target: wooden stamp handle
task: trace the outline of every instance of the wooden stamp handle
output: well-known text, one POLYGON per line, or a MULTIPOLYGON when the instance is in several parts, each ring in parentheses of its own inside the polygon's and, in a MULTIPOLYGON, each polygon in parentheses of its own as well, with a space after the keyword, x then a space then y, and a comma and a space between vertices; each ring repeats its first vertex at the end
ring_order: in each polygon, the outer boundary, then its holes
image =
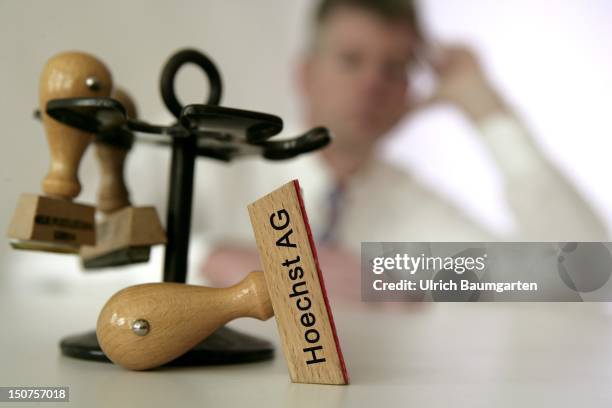
POLYGON ((220 289, 174 283, 158 283, 139 285, 123 289, 110 298, 103 308, 99 316, 96 330, 99 343, 103 351, 114 363, 133 370, 144 370, 154 368, 169 362, 185 353, 226 323, 238 317, 250 317, 266 320, 273 316, 273 312, 263 272, 257 271, 249 274, 243 281, 231 287, 220 289))
POLYGON ((97 208, 105 214, 109 214, 130 205, 129 194, 124 177, 124 164, 129 150, 103 143, 96 143, 96 152, 100 166, 101 173, 100 184, 97 200, 97 208))
POLYGON ((86 148, 93 139, 93 135, 63 124, 53 119, 46 114, 46 104, 50 99, 77 97, 109 97, 112 86, 112 80, 110 72, 101 61, 91 55, 79 52, 65 52, 57 55, 48 60, 42 72, 39 87, 39 96, 40 110, 51 154, 51 160, 50 169, 42 184, 43 190, 49 196, 67 199, 73 199, 80 193, 81 187, 77 175, 80 162, 86 148))
MULTIPOLYGON (((125 161, 129 150, 127 149, 100 142, 96 144, 96 153, 100 164, 101 174, 100 186, 98 192, 97 208, 105 214, 109 214, 130 205, 129 193, 124 176, 125 161)), ((124 90, 119 88, 114 88, 111 97, 122 103, 129 118, 137 118, 137 110, 134 102, 130 95, 124 90)))

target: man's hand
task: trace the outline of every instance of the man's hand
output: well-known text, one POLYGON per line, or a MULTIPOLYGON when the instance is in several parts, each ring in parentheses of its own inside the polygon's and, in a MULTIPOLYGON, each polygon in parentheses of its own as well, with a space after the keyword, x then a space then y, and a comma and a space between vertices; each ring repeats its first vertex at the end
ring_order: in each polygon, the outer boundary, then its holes
POLYGON ((433 93, 426 100, 412 105, 411 110, 422 108, 438 103, 449 103, 454 105, 464 112, 470 119, 477 122, 495 113, 506 111, 506 107, 497 93, 489 83, 475 54, 468 48, 461 46, 439 46, 430 51, 427 60, 436 77, 436 87, 433 93))
POLYGON ((204 261, 200 268, 201 275, 213 286, 218 287, 225 287, 233 285, 241 281, 250 272, 256 270, 261 270, 258 252, 254 247, 249 247, 232 244, 225 244, 215 247, 204 261))
MULTIPOLYGON (((212 285, 216 287, 226 287, 237 283, 253 270, 261 270, 258 253, 254 247, 248 247, 230 244, 224 244, 215 248, 204 262, 200 269, 202 275, 212 285)), ((360 258, 343 249, 323 245, 318 248, 318 258, 324 274, 326 286, 330 294, 341 301, 346 302, 360 302, 360 258)))
MULTIPOLYGON (((339 247, 331 245, 322 245, 317 249, 319 262, 324 278, 325 286, 328 294, 335 302, 352 307, 380 307, 384 306, 386 310, 396 310, 400 311, 411 310, 417 311, 425 307, 426 303, 422 302, 405 302, 391 303, 386 305, 375 303, 365 303, 361 301, 361 276, 360 257, 339 247)), ((202 275, 207 279, 208 283, 216 287, 225 287, 233 285, 242 280, 250 271, 261 270, 258 253, 255 248, 230 244, 224 244, 213 250, 200 269, 202 275)))

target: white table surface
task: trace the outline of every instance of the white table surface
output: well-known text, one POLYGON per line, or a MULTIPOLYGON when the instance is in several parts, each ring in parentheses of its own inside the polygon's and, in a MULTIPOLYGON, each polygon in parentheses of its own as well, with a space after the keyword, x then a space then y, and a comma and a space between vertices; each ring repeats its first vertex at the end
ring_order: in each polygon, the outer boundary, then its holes
MULTIPOLYGON (((325 407, 330 406, 372 407, 393 405, 412 407, 612 407, 612 312, 607 304, 538 304, 532 303, 428 304, 418 309, 378 307, 352 309, 335 307, 335 318, 351 378, 350 386, 331 386, 291 384, 280 348, 274 320, 263 322, 242 318, 231 325, 271 340, 278 346, 274 361, 219 367, 171 368, 148 372, 130 372, 114 365, 67 358, 60 354, 58 343, 62 336, 93 329, 98 312, 105 301, 117 288, 99 287, 80 293, 25 293, 20 296, 0 292, 0 386, 70 386, 71 401, 63 405, 75 407, 152 407, 197 406, 325 407)), ((62 402, 42 405, 62 407, 62 402)), ((34 406, 29 403, 19 403, 19 407, 34 406)))

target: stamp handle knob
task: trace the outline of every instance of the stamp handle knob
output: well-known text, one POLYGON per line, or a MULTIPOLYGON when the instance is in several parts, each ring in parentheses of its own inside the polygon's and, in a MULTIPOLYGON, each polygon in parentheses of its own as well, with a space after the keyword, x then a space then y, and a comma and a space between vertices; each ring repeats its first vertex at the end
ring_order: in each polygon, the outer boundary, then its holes
POLYGON ((103 63, 94 56, 80 52, 67 52, 56 55, 47 61, 41 75, 39 86, 39 97, 40 111, 50 150, 51 158, 50 169, 42 183, 43 190, 48 196, 69 199, 75 198, 81 192, 81 187, 78 177, 78 168, 82 157, 86 148, 93 139, 93 135, 84 131, 65 125, 51 118, 46 112, 47 102, 52 99, 79 97, 109 97, 112 87, 112 78, 110 72, 103 63))
POLYGON ((264 321, 274 315, 263 272, 257 271, 250 273, 243 281, 231 287, 225 288, 212 288, 174 283, 156 283, 133 286, 120 291, 110 298, 99 315, 96 332, 102 351, 115 363, 131 370, 145 370, 160 366, 177 358, 195 346, 224 324, 238 317, 253 317, 264 321))
MULTIPOLYGON (((97 208, 105 214, 109 214, 126 207, 130 205, 129 194, 124 175, 125 162, 129 151, 129 149, 99 142, 95 144, 97 157, 100 164, 101 176, 97 199, 97 208)), ((121 103, 126 110, 128 117, 133 118, 137 118, 137 110, 134 102, 131 96, 124 90, 120 88, 114 88, 111 97, 121 103)))

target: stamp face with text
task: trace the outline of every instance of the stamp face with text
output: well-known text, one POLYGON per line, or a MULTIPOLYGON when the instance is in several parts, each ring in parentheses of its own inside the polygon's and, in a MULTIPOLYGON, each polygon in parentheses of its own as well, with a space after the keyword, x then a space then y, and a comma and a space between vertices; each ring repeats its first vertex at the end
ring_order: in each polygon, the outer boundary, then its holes
POLYGON ((298 181, 292 181, 253 203, 248 208, 270 296, 289 369, 292 382, 331 384, 348 384, 348 376, 336 332, 324 285, 323 279, 316 256, 316 251, 300 193, 298 181))

